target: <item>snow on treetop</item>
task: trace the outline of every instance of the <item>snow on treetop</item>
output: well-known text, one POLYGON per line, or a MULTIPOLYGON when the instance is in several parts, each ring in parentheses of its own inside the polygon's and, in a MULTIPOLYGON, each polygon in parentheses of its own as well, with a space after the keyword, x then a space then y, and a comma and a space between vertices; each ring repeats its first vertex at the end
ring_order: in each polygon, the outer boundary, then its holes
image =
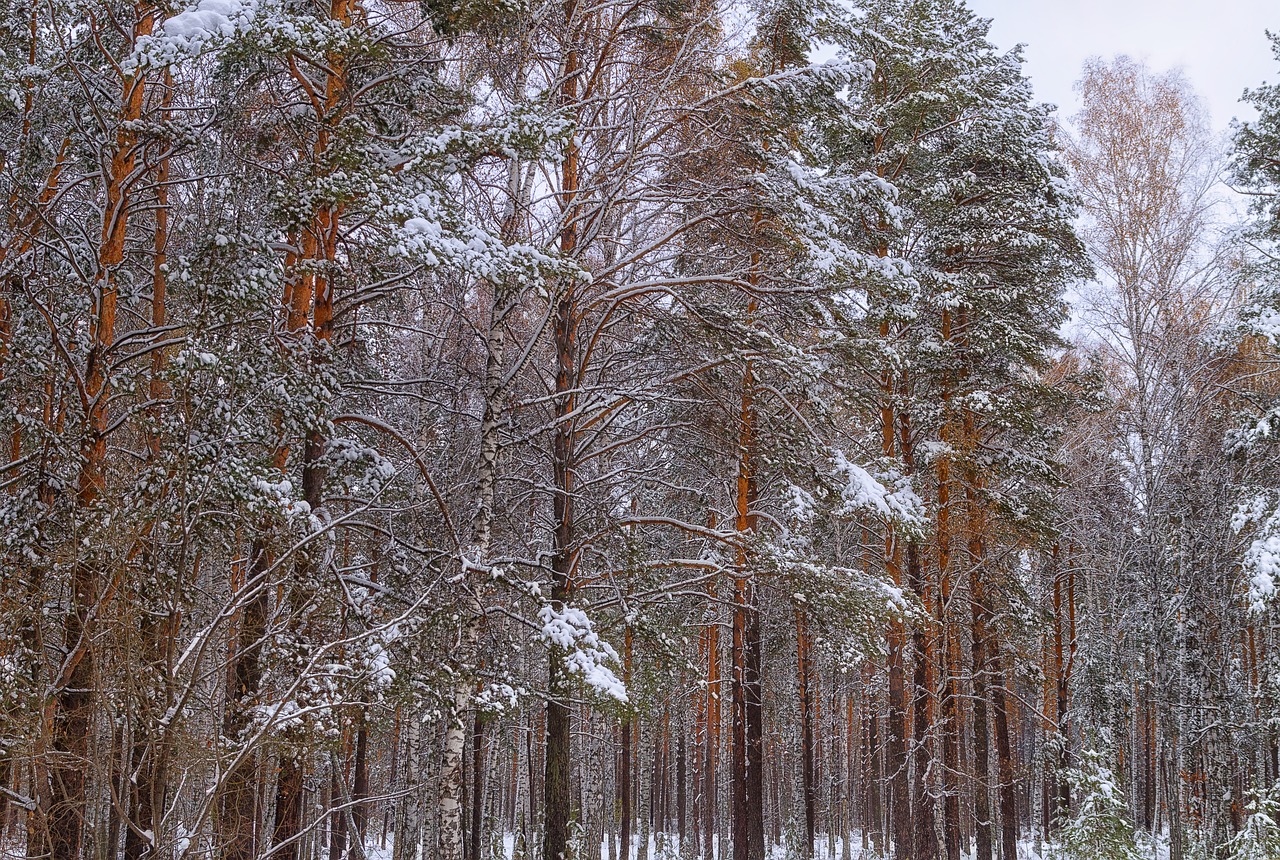
POLYGON ((259 0, 200 0, 196 5, 166 19, 157 35, 140 37, 130 64, 135 67, 145 65, 161 66, 172 65, 184 59, 198 56, 219 43, 243 33, 254 23, 259 11, 259 0))

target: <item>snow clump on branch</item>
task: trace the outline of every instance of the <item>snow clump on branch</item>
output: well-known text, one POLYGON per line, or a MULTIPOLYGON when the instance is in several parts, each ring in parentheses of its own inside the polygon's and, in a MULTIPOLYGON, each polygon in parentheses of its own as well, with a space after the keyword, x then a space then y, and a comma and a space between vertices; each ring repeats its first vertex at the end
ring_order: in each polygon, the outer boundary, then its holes
POLYGON ((835 450, 831 456, 836 476, 844 482, 840 490, 843 504, 839 512, 846 515, 862 510, 873 510, 887 520, 910 526, 922 523, 925 519, 923 502, 910 487, 909 479, 893 472, 878 479, 865 469, 847 459, 843 452, 835 450))
POLYGON ((1243 566, 1248 579, 1248 597, 1253 613, 1261 613, 1269 603, 1276 598, 1280 573, 1280 510, 1274 505, 1268 492, 1259 492, 1251 499, 1240 504, 1232 518, 1231 527, 1238 534, 1251 523, 1259 523, 1257 535, 1245 551, 1243 559, 1243 566))
POLYGON ((196 57, 246 32, 255 22, 259 9, 258 0, 200 0, 197 4, 169 17, 161 24, 159 33, 138 38, 134 53, 126 63, 132 67, 174 65, 182 60, 196 57))
POLYGON ((586 685, 600 694, 625 704, 628 700, 625 686, 608 665, 618 663, 619 658, 613 647, 599 637, 586 613, 577 607, 564 606, 561 610, 549 605, 539 609, 538 618, 542 624, 540 635, 545 643, 565 651, 564 664, 570 673, 579 676, 586 685))

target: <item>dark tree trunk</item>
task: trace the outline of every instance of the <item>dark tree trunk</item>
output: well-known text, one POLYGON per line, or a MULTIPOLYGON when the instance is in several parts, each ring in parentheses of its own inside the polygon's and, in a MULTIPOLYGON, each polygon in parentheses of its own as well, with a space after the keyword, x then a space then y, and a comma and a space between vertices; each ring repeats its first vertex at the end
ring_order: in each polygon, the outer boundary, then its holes
POLYGON ((878 851, 882 848, 885 840, 883 787, 885 783, 883 752, 879 727, 880 718, 874 709, 868 708, 867 721, 866 768, 866 777, 864 781, 868 796, 865 811, 864 832, 869 833, 873 848, 878 851))
MULTIPOLYGON (((998 792, 1000 805, 1002 842, 1001 847, 1001 858, 1017 858, 1018 819, 1013 760, 1008 721, 1008 699, 1001 656, 997 653, 991 653, 990 662, 995 677, 991 688, 999 783, 998 792)), ((988 651, 995 652, 995 645, 991 643, 988 651)))
POLYGON ((974 806, 976 852, 975 860, 992 860, 992 812, 990 804, 990 763, 988 705, 991 696, 989 678, 991 660, 986 625, 985 599, 978 565, 981 554, 980 540, 971 536, 970 543, 969 576, 972 617, 973 686, 974 806))
POLYGON ((368 832, 370 783, 368 752, 368 735, 367 715, 362 711, 359 720, 356 738, 352 800, 352 819, 355 825, 356 833, 353 838, 358 842, 360 849, 360 856, 364 856, 364 847, 368 832))
POLYGON ((747 634, 746 696, 748 775, 747 818, 749 841, 748 860, 765 860, 763 791, 764 779, 762 644, 762 633, 759 612, 753 605, 749 618, 747 634))
MULTIPOLYGON (((763 791, 763 731, 760 670, 761 650, 759 613, 755 603, 754 580, 748 569, 749 561, 745 541, 756 526, 755 504, 757 492, 755 475, 756 437, 754 397, 756 385, 752 363, 748 361, 744 369, 740 406, 735 528, 742 542, 737 549, 734 581, 732 639, 732 726, 733 754, 731 778, 733 860, 764 860, 763 791)), ((748 305, 748 318, 756 312, 754 298, 748 305)))
POLYGON ((686 830, 686 738, 683 726, 679 733, 677 752, 676 771, 676 812, 677 834, 682 846, 685 840, 686 830))
POLYGON ((620 860, 629 860, 632 830, 631 768, 632 750, 632 724, 629 718, 624 718, 619 728, 620 742, 620 753, 618 785, 617 786, 620 820, 620 860))
MULTIPOLYGON (((722 692, 720 678, 719 628, 714 618, 705 627, 707 684, 706 701, 705 738, 701 793, 703 804, 697 814, 702 814, 702 839, 704 860, 710 860, 715 856, 718 816, 718 785, 717 776, 719 743, 721 727, 721 710, 722 692)), ((708 584, 708 599, 714 605, 717 590, 713 582, 708 584)))
POLYGON ((331 811, 329 815, 329 843, 328 848, 329 860, 341 860, 346 852, 348 834, 344 815, 342 811, 337 808, 341 802, 341 791, 340 782, 343 777, 339 770, 339 758, 334 755, 330 770, 329 805, 331 811))
MULTIPOLYGON (((243 588, 252 595, 243 609, 228 678, 227 704, 223 724, 223 736, 236 741, 248 725, 250 710, 256 702, 262 675, 260 643, 265 634, 269 607, 267 590, 261 581, 271 564, 264 540, 258 539, 251 546, 249 572, 243 588)), ((219 801, 218 831, 223 860, 253 860, 257 855, 256 833, 258 756, 250 751, 227 775, 219 801)))
POLYGON ((945 640, 943 648, 945 678, 942 689, 941 709, 942 715, 941 735, 943 752, 943 765, 942 778, 944 794, 943 809, 944 819, 943 831, 947 860, 959 860, 961 843, 960 787, 958 777, 961 766, 960 746, 961 742, 961 722, 958 715, 956 679, 960 664, 959 632, 945 624, 943 633, 945 640))
POLYGON ((905 637, 902 622, 892 621, 890 630, 888 648, 888 690, 887 761, 893 853, 895 860, 912 860, 913 835, 906 742, 906 702, 904 657, 905 637))
POLYGON ((472 789, 470 812, 471 819, 469 860, 480 860, 483 834, 484 816, 484 796, 485 772, 484 745, 484 723, 478 709, 473 716, 472 747, 472 765, 471 769, 472 789))
POLYGON ((95 670, 89 639, 88 620, 91 609, 97 601, 98 579, 95 568, 88 564, 75 564, 72 582, 73 598, 71 610, 64 615, 64 637, 69 653, 70 669, 56 698, 57 706, 53 719, 52 743, 53 763, 49 766, 51 799, 48 814, 49 849, 52 860, 79 860, 83 857, 86 801, 86 777, 90 770, 90 740, 95 670))
MULTIPOLYGON (((578 311, 573 280, 569 279, 556 306, 554 333, 556 364, 554 409, 556 420, 552 446, 554 532, 550 600, 555 611, 562 611, 573 595, 575 513, 574 504, 575 429, 573 420, 580 370, 577 364, 577 335, 578 311)), ((571 738, 571 717, 568 705, 571 679, 560 650, 553 647, 549 656, 549 696, 546 707, 546 742, 543 792, 544 806, 543 860, 561 860, 567 853, 571 807, 570 754, 571 738)), ((578 143, 571 138, 566 144, 560 174, 563 225, 559 237, 560 253, 570 259, 578 250, 576 212, 579 183, 578 143)), ((570 32, 559 96, 562 108, 577 112, 579 97, 579 57, 574 34, 570 32)), ((563 19, 569 29, 580 27, 576 0, 564 0, 563 19)))
POLYGON ((282 860, 298 860, 300 839, 294 838, 302 832, 304 773, 301 761, 291 754, 282 754, 279 765, 273 832, 273 857, 282 860))
POLYGON ((152 853, 150 841, 145 839, 139 831, 155 831, 153 801, 155 786, 152 773, 155 750, 148 754, 148 745, 142 728, 139 724, 133 728, 135 734, 132 740, 128 773, 134 776, 125 790, 129 800, 129 819, 132 826, 126 828, 124 843, 124 860, 141 860, 152 853))
MULTIPOLYGON (((912 859, 917 860, 936 860, 938 849, 935 813, 928 783, 928 771, 933 758, 933 746, 930 733, 933 723, 933 696, 934 634, 925 632, 917 627, 912 638, 915 655, 912 704, 913 710, 913 788, 914 806, 912 818, 914 825, 912 859)), ((926 588, 918 549, 913 543, 907 546, 908 578, 915 592, 925 606, 929 606, 932 601, 931 589, 926 588)))
MULTIPOLYGON (((561 655, 553 652, 549 674, 549 689, 551 693, 546 706, 545 761, 543 786, 544 825, 543 860, 561 860, 566 857, 571 812, 570 757, 571 733, 571 715, 567 702, 570 678, 561 655)), ((552 600, 564 601, 564 589, 553 589, 552 600)))
MULTIPOLYGON (((561 648, 553 647, 549 657, 549 696, 546 707, 545 764, 543 787, 544 827, 543 860, 559 860, 564 857, 568 844, 571 807, 570 757, 571 735, 571 716, 568 703, 571 692, 571 680, 561 648)), ((557 611, 563 611, 572 594, 573 487, 572 482, 572 433, 564 424, 556 434, 554 449, 554 466, 557 491, 553 504, 556 522, 555 539, 556 551, 552 561, 551 605, 557 611)), ((572 410, 571 386, 574 375, 575 326, 572 294, 561 299, 557 323, 557 343, 559 359, 557 387, 564 402, 556 408, 567 416, 572 410)))
POLYGON ((797 668, 800 716, 802 785, 804 804, 806 841, 803 851, 804 857, 811 857, 816 836, 816 793, 814 769, 814 737, 812 691, 812 670, 809 638, 803 614, 797 611, 796 615, 797 633, 797 668))

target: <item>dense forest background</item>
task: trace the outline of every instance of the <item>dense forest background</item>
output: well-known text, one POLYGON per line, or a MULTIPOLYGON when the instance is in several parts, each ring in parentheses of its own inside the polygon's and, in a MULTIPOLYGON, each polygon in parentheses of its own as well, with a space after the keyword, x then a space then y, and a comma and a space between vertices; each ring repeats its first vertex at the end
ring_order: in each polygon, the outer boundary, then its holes
POLYGON ((758 0, 197 0, 6 0, 0 20, 0 774, 0 856, 68 860, 651 860, 1280 858, 1280 197, 1280 87, 1248 92, 1258 116, 1219 140, 1187 80, 1122 57, 1085 65, 1075 117, 1035 103, 1017 51, 999 52, 960 0, 758 0))

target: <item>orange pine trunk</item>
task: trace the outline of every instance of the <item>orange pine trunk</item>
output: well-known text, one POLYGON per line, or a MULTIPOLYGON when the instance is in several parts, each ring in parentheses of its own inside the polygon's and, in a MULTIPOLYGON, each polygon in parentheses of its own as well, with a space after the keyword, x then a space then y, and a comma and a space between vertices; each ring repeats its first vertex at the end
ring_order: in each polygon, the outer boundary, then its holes
MULTIPOLYGON (((89 345, 84 374, 84 428, 76 495, 80 509, 91 510, 104 493, 111 384, 107 371, 115 335, 118 294, 116 271, 123 259, 139 145, 133 124, 141 118, 146 82, 144 75, 130 72, 121 78, 121 111, 105 175, 105 197, 94 289, 94 306, 89 328, 89 345)), ((89 748, 96 672, 91 644, 95 603, 107 599, 98 567, 90 560, 80 560, 73 566, 71 608, 64 616, 64 642, 68 652, 52 707, 52 750, 56 759, 50 770, 48 830, 50 855, 55 860, 78 860, 83 850, 86 798, 86 775, 90 769, 89 748)), ((134 42, 152 33, 156 11, 151 6, 135 6, 134 42)))

